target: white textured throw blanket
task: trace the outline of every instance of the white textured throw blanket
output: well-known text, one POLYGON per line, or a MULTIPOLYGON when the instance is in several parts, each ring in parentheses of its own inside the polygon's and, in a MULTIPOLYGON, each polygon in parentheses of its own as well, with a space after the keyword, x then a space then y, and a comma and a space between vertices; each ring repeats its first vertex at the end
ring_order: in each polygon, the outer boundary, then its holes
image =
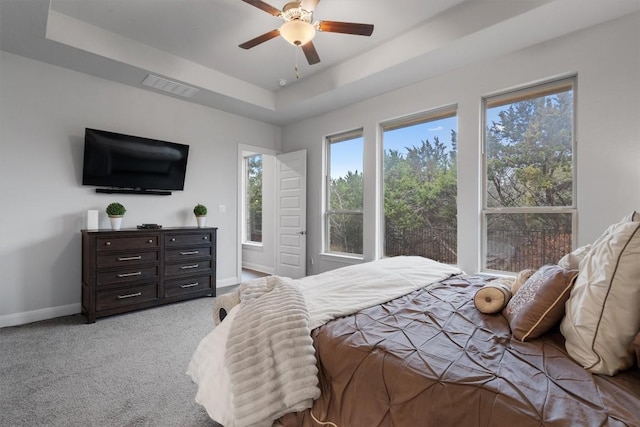
POLYGON ((270 276, 245 283, 239 287, 241 304, 229 331, 226 347, 225 362, 230 378, 234 412, 235 426, 271 426, 276 419, 289 412, 303 410, 312 406, 312 400, 320 396, 318 383, 315 353, 309 327, 309 317, 303 296, 293 280, 276 276, 270 276))

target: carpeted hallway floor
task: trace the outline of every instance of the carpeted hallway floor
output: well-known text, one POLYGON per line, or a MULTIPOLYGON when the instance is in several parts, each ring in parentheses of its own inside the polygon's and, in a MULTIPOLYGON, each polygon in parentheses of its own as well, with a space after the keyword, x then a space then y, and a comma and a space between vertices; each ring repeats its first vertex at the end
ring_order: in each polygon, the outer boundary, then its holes
POLYGON ((101 319, 93 324, 88 324, 82 315, 68 316, 20 326, 0 329, 0 426, 181 426, 220 426, 209 418, 205 410, 194 401, 196 386, 185 373, 191 356, 199 342, 214 326, 212 318, 213 297, 193 300, 101 319))

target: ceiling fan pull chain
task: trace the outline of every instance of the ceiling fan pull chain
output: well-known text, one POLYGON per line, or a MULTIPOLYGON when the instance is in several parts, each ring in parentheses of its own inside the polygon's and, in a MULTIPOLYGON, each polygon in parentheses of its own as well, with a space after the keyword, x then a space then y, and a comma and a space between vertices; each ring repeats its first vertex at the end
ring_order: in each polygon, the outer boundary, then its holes
POLYGON ((297 46, 295 48, 295 64, 294 68, 296 77, 296 79, 299 79, 299 75, 298 60, 298 52, 299 50, 297 46))

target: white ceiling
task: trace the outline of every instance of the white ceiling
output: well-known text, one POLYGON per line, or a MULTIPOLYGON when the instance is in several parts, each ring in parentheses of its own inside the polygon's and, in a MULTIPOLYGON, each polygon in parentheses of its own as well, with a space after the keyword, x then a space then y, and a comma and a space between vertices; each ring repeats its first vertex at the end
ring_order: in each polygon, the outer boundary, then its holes
MULTIPOLYGON (((322 113, 481 60, 497 56, 640 10, 640 0, 324 0, 315 8, 314 19, 375 24, 372 37, 319 32, 313 40, 322 62, 309 67, 302 53, 279 37, 248 50, 240 49, 239 44, 280 26, 282 20, 239 0, 0 0, 0 46, 3 50, 122 83, 151 90, 140 84, 149 73, 199 89, 193 97, 185 100, 280 125, 322 113), (301 79, 296 79, 294 67, 298 63, 301 79), (283 88, 278 83, 280 79, 288 81, 283 88)), ((264 0, 280 10, 286 0, 264 0)))

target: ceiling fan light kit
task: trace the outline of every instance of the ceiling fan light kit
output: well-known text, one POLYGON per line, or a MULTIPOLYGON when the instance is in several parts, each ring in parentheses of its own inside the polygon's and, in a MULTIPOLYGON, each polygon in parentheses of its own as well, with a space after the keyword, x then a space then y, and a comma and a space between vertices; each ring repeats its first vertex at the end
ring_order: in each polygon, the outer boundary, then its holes
POLYGON ((312 41, 317 31, 367 36, 372 34, 374 26, 370 24, 330 21, 319 21, 312 23, 313 10, 320 0, 303 0, 305 7, 301 1, 288 2, 281 11, 261 0, 241 0, 276 17, 281 18, 284 22, 279 29, 275 29, 239 45, 242 49, 249 49, 274 38, 279 35, 292 45, 301 47, 309 64, 312 65, 321 62, 312 41))
POLYGON ((297 19, 283 23, 279 30, 280 34, 286 41, 295 46, 301 46, 306 44, 312 40, 315 35, 316 31, 315 27, 310 23, 297 19))

